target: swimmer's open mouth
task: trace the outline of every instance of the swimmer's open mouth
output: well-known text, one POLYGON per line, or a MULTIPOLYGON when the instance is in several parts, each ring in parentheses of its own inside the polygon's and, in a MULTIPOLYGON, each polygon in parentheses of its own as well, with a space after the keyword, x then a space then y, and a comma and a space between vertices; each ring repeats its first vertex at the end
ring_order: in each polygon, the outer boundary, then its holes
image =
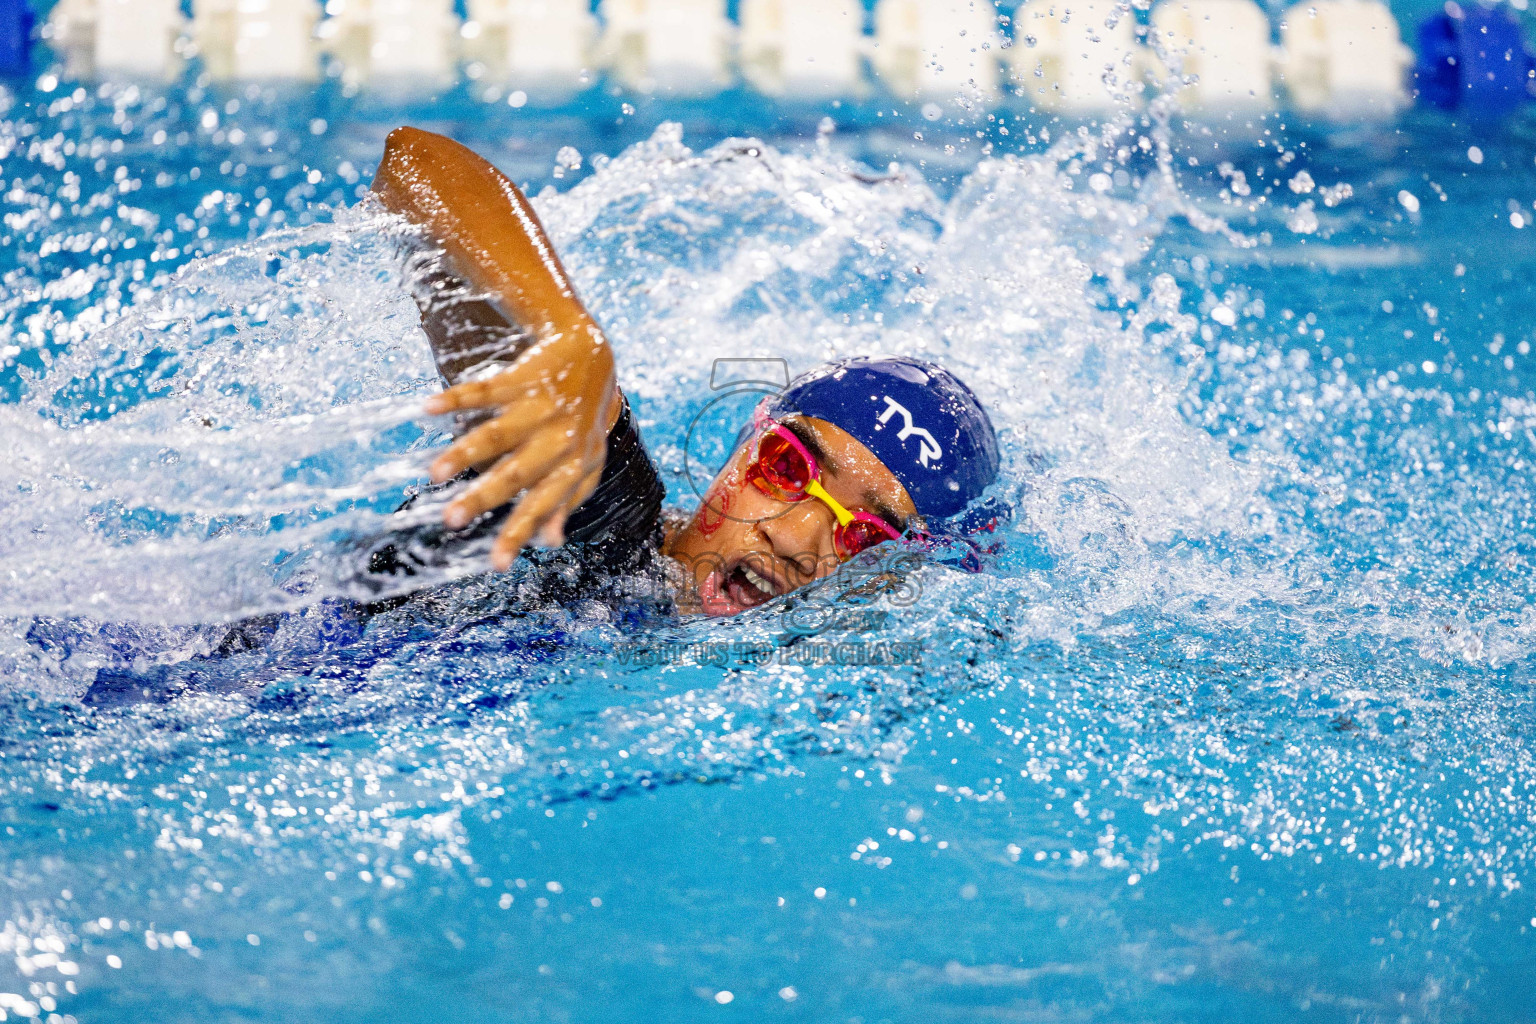
POLYGON ((699 581, 697 593, 703 614, 714 616, 732 616, 763 604, 795 589, 795 585, 781 576, 771 558, 758 551, 743 556, 733 562, 709 572, 699 581))
POLYGON ((735 603, 747 608, 760 605, 778 596, 782 591, 782 586, 760 567, 754 568, 744 559, 726 572, 723 588, 727 596, 735 603))

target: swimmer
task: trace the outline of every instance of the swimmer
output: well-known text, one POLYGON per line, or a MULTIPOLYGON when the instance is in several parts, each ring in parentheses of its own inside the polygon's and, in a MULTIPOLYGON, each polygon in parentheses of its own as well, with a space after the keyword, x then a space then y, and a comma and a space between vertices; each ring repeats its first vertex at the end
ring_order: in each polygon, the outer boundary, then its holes
POLYGON ((662 555, 686 574, 677 607, 714 616, 735 615, 828 575, 847 559, 873 546, 939 528, 969 506, 998 475, 999 455, 995 429, 969 388, 941 367, 909 358, 847 359, 804 374, 759 407, 695 512, 666 522, 662 510, 664 488, 617 382, 612 348, 570 281, 528 201, 511 181, 472 151, 444 137, 409 127, 391 132, 372 189, 383 206, 409 219, 441 253, 415 292, 446 389, 426 404, 430 414, 457 414, 460 430, 429 468, 434 485, 455 485, 441 510, 442 527, 427 540, 398 538, 374 552, 369 571, 379 578, 405 573, 461 540, 494 536, 489 562, 503 571, 531 547, 564 549, 583 569, 611 573, 636 572, 662 555))

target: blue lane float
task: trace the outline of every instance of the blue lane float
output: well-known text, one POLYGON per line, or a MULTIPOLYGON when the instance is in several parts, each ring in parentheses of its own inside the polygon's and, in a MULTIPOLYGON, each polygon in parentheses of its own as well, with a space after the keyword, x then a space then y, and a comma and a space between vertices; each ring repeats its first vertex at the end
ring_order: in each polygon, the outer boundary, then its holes
POLYGON ((1516 18, 1506 9, 1447 2, 1443 11, 1424 20, 1419 26, 1415 78, 1420 102, 1437 108, 1465 113, 1473 117, 1496 118, 1505 116, 1532 99, 1536 61, 1516 18))
POLYGON ((30 65, 30 51, 33 16, 26 0, 0 0, 0 75, 14 75, 26 72, 30 65))

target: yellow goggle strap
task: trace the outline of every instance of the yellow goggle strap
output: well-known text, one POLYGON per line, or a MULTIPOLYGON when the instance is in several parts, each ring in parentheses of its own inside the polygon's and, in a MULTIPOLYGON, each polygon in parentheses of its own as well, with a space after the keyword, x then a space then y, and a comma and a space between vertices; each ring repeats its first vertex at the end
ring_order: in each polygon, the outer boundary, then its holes
POLYGON ((813 480, 805 486, 805 493, 814 497, 830 507, 840 526, 846 526, 855 519, 852 514, 825 490, 819 480, 813 480))

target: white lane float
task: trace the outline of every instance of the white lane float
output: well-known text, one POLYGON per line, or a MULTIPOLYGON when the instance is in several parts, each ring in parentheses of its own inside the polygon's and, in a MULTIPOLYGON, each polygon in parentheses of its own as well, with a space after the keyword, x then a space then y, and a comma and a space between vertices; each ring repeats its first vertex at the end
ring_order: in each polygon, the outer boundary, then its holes
POLYGON ((942 99, 959 96, 972 101, 988 101, 996 95, 1000 79, 1001 38, 996 7, 992 0, 881 0, 875 11, 876 30, 872 61, 883 84, 898 96, 942 99))
POLYGON ((238 36, 237 0, 193 0, 191 32, 195 48, 209 74, 215 79, 224 80, 236 77, 235 62, 235 42, 238 36))
POLYGON ((628 87, 644 92, 660 90, 676 94, 705 95, 719 90, 731 81, 730 55, 735 28, 727 17, 725 0, 602 0, 598 11, 604 27, 599 46, 600 60, 628 87))
POLYGON ((739 11, 740 25, 739 59, 743 76, 755 89, 766 94, 817 97, 858 94, 863 90, 862 65, 867 39, 864 32, 864 9, 860 0, 742 0, 739 11))
POLYGON ((329 0, 325 9, 330 16, 320 25, 319 34, 325 47, 344 64, 344 79, 354 83, 365 80, 410 84, 423 82, 446 83, 456 74, 459 25, 452 0, 329 0))
POLYGON ((1138 43, 1134 15, 1115 0, 1030 0, 1014 12, 1014 43, 1008 54, 1013 82, 1023 90, 1024 98, 1043 110, 1082 115, 1106 111, 1139 100, 1148 59, 1138 43))
POLYGON ((41 35, 64 60, 66 75, 76 78, 88 78, 94 74, 94 52, 96 21, 96 0, 59 0, 50 13, 41 35))
POLYGON ((165 74, 177 66, 176 43, 186 28, 178 0, 97 0, 93 63, 98 69, 146 74, 165 74))
POLYGON ((238 0, 234 57, 236 76, 244 78, 311 80, 319 77, 318 47, 315 33, 320 11, 314 0, 238 0))
POLYGON ((69 72, 82 75, 107 72, 150 77, 173 75, 180 66, 180 45, 187 27, 178 0, 61 0, 50 14, 47 33, 53 44, 65 53, 69 72))
POLYGON ((1282 48, 1280 76, 1295 109, 1338 117, 1389 115, 1407 106, 1406 72, 1415 60, 1412 51, 1403 43, 1398 24, 1387 6, 1379 0, 1317 0, 1296 5, 1287 11, 1280 25, 1282 48))
POLYGON ((586 0, 467 0, 468 18, 461 31, 465 41, 465 54, 486 64, 494 76, 542 90, 572 90, 580 86, 593 62, 593 49, 597 36, 597 23, 586 0))
POLYGON ((1190 79, 1178 93, 1181 103, 1195 109, 1270 109, 1276 102, 1271 78, 1275 62, 1270 23, 1264 12, 1250 0, 1166 0, 1153 10, 1148 41, 1176 75, 1190 79))
POLYGON ((314 33, 320 12, 313 0, 194 0, 193 32, 198 50, 209 73, 218 79, 311 80, 319 78, 318 49, 314 33))

